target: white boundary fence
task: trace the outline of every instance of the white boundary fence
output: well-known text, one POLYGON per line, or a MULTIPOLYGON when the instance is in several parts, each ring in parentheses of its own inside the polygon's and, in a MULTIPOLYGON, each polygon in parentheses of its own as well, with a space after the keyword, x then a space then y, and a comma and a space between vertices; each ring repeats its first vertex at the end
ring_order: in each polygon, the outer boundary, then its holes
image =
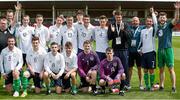
POLYGON ((180 30, 179 32, 175 32, 175 30, 172 34, 172 36, 180 36, 180 30))

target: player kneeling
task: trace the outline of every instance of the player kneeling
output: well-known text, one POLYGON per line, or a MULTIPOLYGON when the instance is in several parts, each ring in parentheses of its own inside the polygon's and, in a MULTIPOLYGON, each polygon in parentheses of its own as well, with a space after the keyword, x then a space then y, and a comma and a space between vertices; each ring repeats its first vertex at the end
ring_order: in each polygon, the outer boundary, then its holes
MULTIPOLYGON (((40 93, 41 89, 41 84, 43 76, 44 68, 44 58, 47 53, 46 52, 44 48, 43 49, 40 45, 39 46, 40 42, 38 37, 33 37, 32 40, 32 48, 28 51, 26 59, 28 68, 27 71, 26 70, 23 74, 23 80, 22 84, 26 87, 23 87, 25 91, 26 89, 27 91, 28 79, 31 80, 29 79, 33 78, 33 80, 35 88, 35 93, 40 93)), ((20 96, 23 97, 27 96, 27 92, 22 92, 24 93, 20 96)))
POLYGON ((77 63, 77 56, 73 51, 73 47, 71 42, 66 42, 65 47, 65 52, 63 53, 65 60, 65 71, 63 75, 62 74, 62 79, 63 87, 65 90, 65 92, 69 92, 70 90, 70 86, 71 88, 71 91, 73 95, 77 93, 76 84, 76 79, 77 63), (73 80, 71 82, 70 84, 70 79, 73 80), (72 87, 71 87, 71 83, 72 85, 72 87))
POLYGON ((45 83, 47 88, 47 93, 46 93, 47 95, 51 93, 50 86, 50 79, 54 81, 56 93, 59 94, 61 94, 63 84, 62 86, 62 74, 64 73, 65 67, 65 63, 63 55, 58 52, 59 48, 58 44, 54 42, 52 42, 51 45, 51 50, 45 57, 44 63, 45 71, 43 77, 45 83))
POLYGON ((101 61, 100 66, 100 79, 99 84, 102 88, 103 89, 103 93, 105 93, 105 86, 108 85, 111 91, 114 92, 119 92, 119 95, 124 96, 124 92, 125 78, 124 69, 120 60, 118 57, 113 57, 113 55, 114 53, 112 48, 108 47, 106 50, 106 57, 105 59, 101 61), (119 84, 120 86, 120 90, 115 87, 119 84))
POLYGON ((15 44, 15 37, 11 36, 9 36, 7 40, 7 42, 8 46, 2 50, 1 55, 1 73, 3 77, 5 80, 5 87, 7 92, 11 93, 12 91, 12 86, 14 90, 14 92, 13 96, 16 97, 20 96, 19 95, 20 87, 20 73, 22 68, 23 62, 22 54, 21 50, 16 47, 15 44))
POLYGON ((96 82, 97 70, 100 63, 100 61, 96 53, 92 51, 91 50, 91 42, 88 40, 86 40, 83 44, 84 50, 84 52, 83 50, 80 54, 79 52, 78 59, 78 71, 81 78, 81 82, 80 86, 83 88, 81 88, 82 92, 88 92, 90 87, 91 87, 94 95, 96 95, 98 93, 96 89, 96 82))

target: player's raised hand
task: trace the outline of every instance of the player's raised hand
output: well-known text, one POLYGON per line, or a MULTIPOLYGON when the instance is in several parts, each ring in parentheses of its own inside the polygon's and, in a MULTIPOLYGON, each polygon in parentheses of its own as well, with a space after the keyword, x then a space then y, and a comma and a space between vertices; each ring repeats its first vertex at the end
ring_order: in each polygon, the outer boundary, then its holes
POLYGON ((17 3, 17 5, 15 5, 15 9, 19 11, 19 9, 20 11, 22 7, 21 3, 17 3))
POLYGON ((150 9, 150 13, 154 13, 154 8, 152 6, 150 9))

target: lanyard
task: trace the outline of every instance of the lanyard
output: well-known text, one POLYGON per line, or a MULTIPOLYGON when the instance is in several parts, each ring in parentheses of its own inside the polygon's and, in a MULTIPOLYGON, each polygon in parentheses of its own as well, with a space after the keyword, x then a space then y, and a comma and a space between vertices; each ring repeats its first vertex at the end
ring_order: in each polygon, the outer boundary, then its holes
POLYGON ((139 28, 139 25, 134 32, 133 38, 134 37, 135 37, 137 32, 139 28))
POLYGON ((122 23, 122 21, 119 26, 119 27, 118 29, 118 24, 116 22, 116 30, 118 34, 118 37, 120 32, 120 31, 122 23))

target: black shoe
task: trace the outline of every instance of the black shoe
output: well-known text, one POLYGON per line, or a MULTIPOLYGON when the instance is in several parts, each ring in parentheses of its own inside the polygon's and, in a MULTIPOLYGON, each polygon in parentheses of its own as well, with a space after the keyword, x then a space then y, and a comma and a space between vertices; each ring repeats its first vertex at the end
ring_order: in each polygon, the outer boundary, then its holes
POLYGON ((159 91, 164 91, 164 87, 161 86, 159 89, 159 91))
POLYGON ((105 94, 106 93, 106 89, 105 86, 102 86, 101 89, 101 93, 99 94, 105 94))
POLYGON ((50 95, 51 94, 51 90, 47 90, 46 93, 46 95, 50 95))
POLYGON ((172 92, 170 93, 176 93, 176 88, 174 87, 172 87, 172 92))
POLYGON ((125 94, 125 92, 124 91, 120 91, 119 94, 120 96, 124 96, 125 94))

